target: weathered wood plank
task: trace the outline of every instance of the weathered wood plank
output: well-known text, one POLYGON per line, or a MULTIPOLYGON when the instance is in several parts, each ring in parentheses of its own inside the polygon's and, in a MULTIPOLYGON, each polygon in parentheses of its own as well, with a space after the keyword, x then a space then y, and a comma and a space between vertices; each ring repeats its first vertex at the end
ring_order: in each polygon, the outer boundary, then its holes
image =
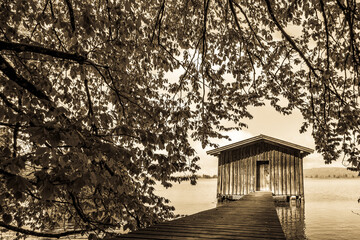
POLYGON ((274 195, 275 193, 275 160, 274 162, 275 155, 275 151, 273 148, 271 151, 270 167, 271 171, 270 173, 272 177, 271 186, 272 189, 271 190, 274 195))
POLYGON ((246 153, 246 158, 244 159, 245 167, 244 165, 245 171, 244 170, 245 177, 245 191, 244 193, 245 195, 249 193, 249 175, 248 162, 249 154, 249 150, 248 150, 244 153, 246 153))
POLYGON ((304 184, 303 180, 304 182, 303 177, 303 160, 300 155, 300 153, 298 153, 299 155, 299 161, 300 177, 299 175, 300 179, 300 196, 302 196, 303 198, 304 194, 304 184))
POLYGON ((221 153, 223 154, 223 170, 222 168, 223 172, 222 179, 223 179, 222 184, 222 194, 225 195, 226 193, 226 156, 225 152, 221 153))
POLYGON ((113 240, 120 239, 285 239, 275 208, 271 194, 271 192, 256 192, 245 196, 238 201, 227 203, 216 208, 205 211, 179 219, 168 222, 158 224, 151 227, 130 233, 113 239, 113 240))
POLYGON ((241 157, 240 154, 240 150, 238 150, 237 153, 237 159, 236 163, 237 169, 237 191, 238 195, 241 195, 241 176, 240 161, 241 157))
POLYGON ((222 176, 221 171, 221 153, 218 157, 218 171, 217 186, 217 197, 221 192, 221 179, 222 178, 221 174, 222 176))
POLYGON ((240 156, 239 153, 240 155, 239 149, 237 149, 235 165, 236 171, 236 183, 235 188, 236 186, 236 191, 237 195, 241 195, 240 184, 240 168, 239 163, 240 159, 239 161, 240 156))
POLYGON ((253 161, 255 161, 255 155, 254 157, 255 153, 256 155, 255 150, 254 147, 250 148, 250 151, 248 161, 249 177, 249 192, 253 192, 254 191, 253 186, 254 181, 253 180, 253 161))
POLYGON ((294 171, 295 163, 295 158, 292 154, 291 158, 290 171, 291 173, 290 174, 291 190, 291 194, 292 196, 295 195, 295 169, 294 171))
POLYGON ((226 152, 221 153, 223 154, 223 163, 224 161, 223 168, 223 190, 222 194, 225 195, 226 193, 226 152))
POLYGON ((277 148, 275 152, 275 194, 278 195, 279 195, 279 186, 280 182, 279 181, 279 148, 277 148))
POLYGON ((244 195, 245 191, 244 189, 246 188, 244 188, 245 182, 245 175, 244 170, 245 172, 244 167, 244 149, 242 149, 241 154, 240 166, 241 174, 240 172, 241 178, 241 195, 244 195))
POLYGON ((234 193, 232 193, 236 195, 238 194, 237 191, 238 180, 237 177, 237 150, 234 150, 233 153, 233 158, 234 164, 233 162, 234 172, 234 193))
POLYGON ((291 156, 290 154, 286 154, 286 195, 290 196, 291 192, 290 191, 291 186, 290 185, 290 168, 291 156))
POLYGON ((294 157, 295 161, 294 165, 295 171, 295 176, 294 174, 295 182, 295 192, 296 196, 299 196, 300 194, 300 170, 299 157, 297 156, 294 157))
POLYGON ((286 164, 286 159, 287 155, 286 152, 283 152, 281 162, 282 160, 282 168, 283 184, 283 195, 286 195, 287 191, 287 181, 286 164))
POLYGON ((236 151, 234 150, 233 149, 232 156, 233 154, 232 159, 232 163, 233 179, 232 191, 233 193, 231 194, 236 194, 236 180, 235 169, 235 165, 236 155, 235 157, 236 151))
POLYGON ((279 153, 279 194, 282 195, 283 195, 283 167, 282 163, 283 153, 281 150, 279 153))
POLYGON ((229 192, 228 194, 232 195, 233 193, 233 183, 234 185, 233 180, 233 162, 232 160, 233 156, 232 151, 228 151, 229 153, 229 192))
POLYGON ((221 178, 220 189, 221 187, 220 194, 223 195, 224 193, 224 175, 225 177, 224 168, 224 163, 225 165, 224 158, 224 154, 222 151, 220 155, 221 161, 221 178))
POLYGON ((274 192, 273 191, 273 187, 272 183, 273 181, 272 168, 272 164, 271 160, 272 158, 271 153, 272 153, 270 148, 268 147, 266 148, 267 152, 267 158, 269 162, 269 166, 270 182, 270 187, 269 185, 270 191, 274 192))
POLYGON ((286 184, 287 184, 286 166, 286 159, 287 153, 285 152, 283 152, 282 160, 283 170, 282 168, 283 182, 283 195, 286 195, 287 188, 286 184))
POLYGON ((256 188, 256 162, 257 162, 255 158, 252 164, 253 164, 253 178, 254 184, 253 182, 254 185, 253 187, 255 192, 256 188))
POLYGON ((230 195, 231 193, 231 151, 227 151, 227 195, 230 195))
POLYGON ((228 194, 229 176, 228 160, 228 151, 226 151, 224 152, 225 160, 225 172, 224 181, 225 179, 224 184, 224 194, 226 195, 228 194))

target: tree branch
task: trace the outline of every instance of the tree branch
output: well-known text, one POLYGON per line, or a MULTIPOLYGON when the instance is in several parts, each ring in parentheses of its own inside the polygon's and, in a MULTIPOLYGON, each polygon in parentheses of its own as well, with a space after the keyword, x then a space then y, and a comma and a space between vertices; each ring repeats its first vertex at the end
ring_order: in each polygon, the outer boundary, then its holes
POLYGON ((203 43, 202 48, 203 56, 203 61, 202 59, 203 63, 205 60, 207 48, 206 41, 207 22, 208 9, 209 7, 210 0, 204 0, 204 17, 203 22, 204 20, 203 27, 202 41, 203 43))
MULTIPOLYGON (((327 60, 327 71, 329 71, 330 63, 330 57, 329 50, 330 52, 329 45, 329 35, 330 35, 328 27, 328 23, 326 14, 325 9, 325 5, 323 1, 324 0, 320 0, 320 4, 322 13, 324 19, 324 23, 326 34, 326 44, 327 60)), ((329 72, 328 73, 329 75, 329 72)))
MULTIPOLYGON (((30 39, 32 39, 34 33, 37 27, 39 26, 40 22, 37 22, 37 23, 34 28, 32 32, 31 31, 30 39)), ((49 0, 47 0, 44 7, 42 12, 41 15, 44 15, 46 9, 49 2, 49 0)))
POLYGON ((32 45, 29 44, 17 43, 5 41, 0 40, 0 50, 9 50, 17 52, 30 52, 42 54, 50 56, 57 58, 68 60, 72 60, 79 63, 79 64, 83 64, 87 59, 87 58, 81 55, 77 54, 68 53, 56 50, 50 49, 45 47, 32 45))
POLYGON ((156 29, 158 26, 158 43, 160 43, 160 37, 161 23, 163 15, 163 14, 165 7, 165 0, 163 0, 163 1, 158 12, 154 28, 153 33, 151 38, 151 42, 152 44, 155 34, 156 29))
POLYGON ((304 54, 298 47, 294 41, 287 33, 282 27, 275 16, 271 6, 271 4, 269 0, 264 0, 267 6, 268 10, 269 13, 273 21, 282 34, 285 38, 290 44, 294 49, 299 54, 306 64, 311 71, 313 72, 314 76, 318 78, 319 77, 317 73, 316 74, 316 70, 309 61, 304 54))
MULTIPOLYGON (((98 129, 95 123, 94 119, 93 104, 91 98, 90 91, 88 85, 88 80, 85 75, 84 78, 84 83, 87 96, 88 102, 88 109, 89 107, 88 115, 91 121, 93 121, 91 125, 96 135, 98 135, 98 129)), ((84 71, 83 69, 82 71, 84 71)))
POLYGON ((23 112, 12 103, 7 99, 5 95, 0 92, 0 99, 2 99, 5 104, 10 108, 15 111, 15 112, 24 114, 23 112))
POLYGON ((70 0, 65 0, 65 2, 69 11, 70 21, 73 33, 75 30, 75 22, 73 8, 71 4, 70 0))
POLYGON ((81 234, 85 232, 93 231, 93 229, 85 230, 79 230, 69 231, 58 233, 46 233, 38 232, 21 228, 6 224, 2 221, 0 221, 0 227, 6 228, 6 229, 24 234, 29 235, 40 237, 61 238, 59 237, 61 237, 78 234, 81 234))
POLYGON ((112 34, 111 21, 111 17, 109 4, 109 0, 106 0, 106 4, 108 17, 108 21, 109 33, 109 40, 112 41, 112 34))
MULTIPOLYGON (((45 100, 50 101, 50 99, 44 92, 40 91, 37 87, 27 80, 21 76, 17 75, 17 74, 14 68, 0 55, 0 69, 8 78, 19 86, 27 90, 35 96, 41 99, 45 100)), ((1 47, 1 43, 0 41, 0 45, 1 47)))
MULTIPOLYGON (((272 9, 271 5, 270 0, 264 0, 267 6, 268 10, 269 13, 273 21, 282 34, 288 42, 304 61, 305 63, 316 78, 320 78, 321 77, 317 74, 316 70, 309 60, 306 57, 303 52, 299 49, 297 45, 294 41, 286 32, 282 27, 276 18, 272 9)), ((337 89, 332 89, 323 81, 324 84, 326 88, 340 100, 343 104, 348 105, 342 98, 336 90, 337 89)))
POLYGON ((254 30, 250 22, 250 21, 247 16, 245 12, 240 5, 241 4, 236 3, 238 2, 233 2, 237 8, 239 8, 241 12, 244 16, 247 22, 250 29, 253 33, 256 39, 261 47, 264 48, 263 44, 262 43, 259 38, 259 37, 254 30))
POLYGON ((3 122, 0 122, 1 127, 2 126, 6 126, 12 128, 16 127, 18 125, 3 122))
POLYGON ((136 220, 137 226, 138 228, 142 228, 140 227, 144 226, 141 222, 139 218, 135 213, 133 214, 131 213, 125 204, 122 204, 124 207, 126 211, 130 216, 136 220))
POLYGON ((70 196, 73 203, 72 205, 73 205, 77 213, 80 217, 85 223, 89 223, 91 222, 88 217, 84 214, 83 210, 81 209, 79 205, 78 198, 76 198, 72 192, 69 192, 69 196, 70 196))

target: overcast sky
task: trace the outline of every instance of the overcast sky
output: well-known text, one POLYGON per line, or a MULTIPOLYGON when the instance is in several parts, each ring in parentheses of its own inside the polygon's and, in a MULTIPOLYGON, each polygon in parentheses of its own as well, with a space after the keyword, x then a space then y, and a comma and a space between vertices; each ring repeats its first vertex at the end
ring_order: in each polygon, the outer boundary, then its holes
MULTIPOLYGON (((311 148, 315 150, 315 146, 314 141, 311 135, 311 128, 307 133, 300 134, 299 130, 302 124, 303 120, 301 113, 297 110, 293 112, 293 114, 285 116, 275 111, 270 105, 262 107, 254 107, 249 109, 254 118, 250 120, 244 121, 248 124, 248 128, 240 131, 236 131, 228 132, 228 136, 232 139, 231 141, 223 140, 213 140, 221 146, 222 146, 249 138, 261 134, 267 135, 273 137, 303 146, 311 148)), ((206 154, 206 151, 213 148, 202 149, 201 144, 196 141, 193 145, 201 159, 199 163, 201 170, 199 170, 199 174, 208 174, 212 175, 217 174, 217 158, 206 154)), ((331 164, 325 164, 321 155, 315 151, 314 153, 309 155, 304 158, 304 168, 335 167, 344 167, 341 162, 341 159, 331 164)))

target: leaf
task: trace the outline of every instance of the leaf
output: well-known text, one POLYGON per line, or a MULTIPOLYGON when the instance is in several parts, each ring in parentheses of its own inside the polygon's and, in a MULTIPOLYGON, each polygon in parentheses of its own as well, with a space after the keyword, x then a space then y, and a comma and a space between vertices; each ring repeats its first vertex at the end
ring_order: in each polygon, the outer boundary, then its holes
POLYGON ((89 233, 88 240, 97 240, 98 239, 96 235, 94 233, 91 233, 90 235, 89 233))
POLYGON ((13 218, 12 219, 12 215, 5 213, 2 215, 3 222, 6 224, 10 224, 11 223, 13 218))

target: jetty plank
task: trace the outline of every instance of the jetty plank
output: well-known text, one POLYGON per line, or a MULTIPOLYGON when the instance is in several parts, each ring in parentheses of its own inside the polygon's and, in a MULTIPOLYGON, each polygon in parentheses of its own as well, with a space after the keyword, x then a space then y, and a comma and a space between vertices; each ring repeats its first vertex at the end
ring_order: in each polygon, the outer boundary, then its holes
POLYGON ((276 212, 274 203, 271 192, 255 192, 247 195, 236 201, 225 203, 213 209, 208 210, 178 219, 171 221, 162 223, 115 238, 112 240, 129 239, 286 239, 282 229, 276 212))

